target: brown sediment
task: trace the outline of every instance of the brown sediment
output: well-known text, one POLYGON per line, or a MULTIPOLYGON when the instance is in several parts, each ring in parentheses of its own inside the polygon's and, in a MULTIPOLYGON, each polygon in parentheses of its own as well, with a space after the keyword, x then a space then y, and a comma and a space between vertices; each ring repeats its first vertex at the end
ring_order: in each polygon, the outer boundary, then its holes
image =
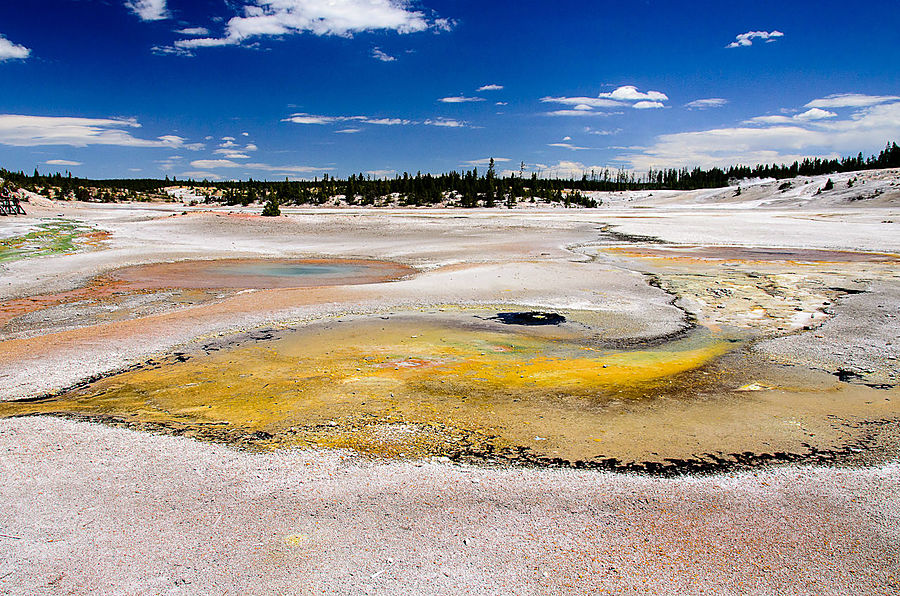
POLYGON ((615 253, 637 257, 707 261, 737 261, 767 263, 900 263, 900 255, 888 253, 794 248, 784 248, 696 245, 662 246, 628 246, 608 247, 603 249, 615 253))
POLYGON ((175 355, 49 399, 0 404, 0 415, 56 414, 266 449, 297 446, 340 447, 384 457, 417 457, 439 455, 462 459, 670 472, 680 466, 687 471, 838 456, 869 442, 880 421, 898 419, 898 392, 846 385, 829 376, 802 369, 778 368, 750 358, 729 338, 702 332, 658 347, 627 350, 594 348, 590 343, 544 337, 486 321, 461 326, 455 318, 403 316, 318 324, 298 331, 270 333, 232 346, 219 344, 192 355, 175 355))
MULTIPOLYGON (((291 288, 367 284, 395 280, 414 273, 415 269, 401 264, 386 261, 342 259, 219 259, 215 260, 193 260, 126 267, 91 279, 85 286, 68 291, 8 300, 0 304, 0 330, 18 317, 55 306, 87 301, 111 306, 122 301, 124 297, 152 293, 162 290, 180 291, 178 299, 168 298, 173 305, 199 304, 227 297, 222 291, 233 290, 291 288), (250 270, 269 267, 308 267, 312 271, 306 275, 284 275, 242 274, 240 268, 250 270)), ((119 316, 129 317, 126 308, 119 316)))
POLYGON ((0 327, 16 317, 48 307, 90 299, 98 299, 106 297, 124 289, 124 283, 119 281, 99 280, 91 280, 86 286, 69 291, 38 295, 4 301, 0 306, 0 327))

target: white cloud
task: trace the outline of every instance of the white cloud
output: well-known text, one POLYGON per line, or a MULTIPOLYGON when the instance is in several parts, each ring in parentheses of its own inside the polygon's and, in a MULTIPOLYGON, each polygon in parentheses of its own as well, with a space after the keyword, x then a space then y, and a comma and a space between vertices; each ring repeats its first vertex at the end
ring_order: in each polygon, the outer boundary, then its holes
POLYGON ((630 107, 637 109, 644 109, 665 108, 664 101, 668 101, 668 96, 662 92, 654 91, 640 92, 635 86, 627 85, 618 88, 611 92, 601 93, 596 97, 575 96, 571 97, 543 97, 540 101, 544 103, 555 103, 571 107, 545 113, 552 116, 581 116, 612 115, 599 109, 630 107))
POLYGON ((824 119, 837 117, 836 113, 818 108, 813 108, 792 117, 797 120, 807 121, 824 119))
POLYGON ((735 41, 727 45, 726 48, 735 48, 752 46, 754 39, 760 39, 764 40, 768 43, 771 43, 784 36, 782 32, 776 30, 771 32, 761 31, 751 31, 737 35, 735 41))
POLYGON ((476 159, 462 162, 462 165, 466 166, 475 167, 488 167, 492 158, 496 164, 509 162, 512 160, 510 158, 496 157, 494 158, 488 157, 486 158, 476 159))
POLYGON ((81 162, 59 159, 52 159, 54 160, 49 160, 45 162, 47 165, 66 166, 80 166, 84 164, 81 162))
POLYGON ((249 143, 244 148, 245 151, 254 151, 258 150, 257 144, 249 143))
POLYGON ((728 103, 728 100, 721 98, 706 98, 692 101, 686 104, 685 107, 692 109, 698 109, 702 110, 707 109, 723 107, 728 103))
POLYGON ((392 169, 384 169, 380 170, 371 170, 364 172, 374 178, 385 178, 392 177, 397 174, 397 171, 392 169))
POLYGON ((476 90, 477 92, 490 91, 500 90, 504 89, 504 86, 496 84, 487 84, 480 87, 476 90))
POLYGON ((372 51, 372 57, 379 61, 386 62, 392 62, 397 60, 396 57, 390 55, 386 53, 376 46, 372 51))
POLYGON ((436 32, 447 32, 452 30, 457 25, 457 21, 447 18, 438 18, 434 20, 432 26, 436 32))
POLYGON ((504 106, 508 105, 508 102, 500 101, 499 101, 494 104, 497 106, 504 106))
POLYGON ((441 117, 434 119, 426 119, 423 124, 432 126, 452 128, 461 128, 468 127, 467 122, 446 118, 441 117))
POLYGON ((231 18, 226 25, 223 36, 177 40, 175 46, 181 48, 192 48, 237 45, 250 38, 308 33, 315 35, 327 35, 348 36, 365 31, 386 30, 404 34, 423 31, 431 27, 440 30, 450 26, 449 21, 439 19, 430 24, 423 13, 409 9, 407 3, 401 0, 254 0, 243 7, 242 15, 231 18))
POLYGON ((857 107, 866 107, 893 101, 900 100, 900 96, 875 96, 851 93, 845 94, 835 94, 809 102, 803 107, 812 108, 834 108, 857 107))
POLYGON ((668 96, 662 92, 654 91, 649 91, 645 93, 639 92, 635 86, 627 85, 620 87, 609 93, 600 93, 598 97, 622 101, 651 101, 656 102, 668 100, 668 96))
POLYGON ((748 123, 764 126, 740 126, 662 135, 649 147, 639 153, 624 155, 619 158, 637 170, 645 170, 649 167, 721 166, 739 163, 754 165, 758 163, 787 163, 809 156, 835 157, 865 151, 877 151, 889 140, 900 138, 900 101, 861 108, 845 118, 838 119, 829 112, 821 113, 808 111, 793 117, 775 116, 754 119, 748 123))
POLYGON ((21 45, 18 45, 11 42, 4 36, 0 33, 0 62, 7 60, 18 59, 25 59, 29 57, 31 50, 21 45))
POLYGON ((458 103, 477 102, 481 102, 486 100, 484 98, 476 97, 454 96, 449 97, 444 97, 437 100, 443 103, 458 103))
POLYGON ((210 34, 209 30, 204 27, 190 27, 174 31, 176 33, 181 35, 190 36, 205 36, 210 34))
POLYGON ((232 142, 236 140, 236 138, 231 136, 226 136, 221 138, 222 141, 226 141, 226 142, 230 141, 232 142))
POLYGON ((3 114, 0 117, 0 144, 19 146, 64 145, 83 147, 90 145, 111 145, 137 147, 152 147, 191 148, 197 145, 186 145, 184 138, 174 135, 166 135, 153 139, 145 139, 134 137, 127 129, 140 128, 140 124, 134 119, 102 119, 67 117, 50 117, 3 114))
POLYGON ((665 105, 663 103, 656 101, 639 101, 631 106, 635 109, 656 109, 665 108, 665 105))
POLYGON ((162 20, 168 18, 168 14, 166 6, 166 0, 129 0, 124 4, 142 20, 147 21, 151 21, 162 20))
POLYGON ((825 119, 837 117, 836 113, 816 108, 812 108, 808 110, 790 117, 782 115, 762 116, 752 118, 744 122, 750 124, 785 124, 798 121, 805 122, 825 119))
POLYGON ((356 128, 345 128, 347 129, 343 129, 335 131, 335 133, 340 134, 353 134, 361 132, 362 129, 356 128))

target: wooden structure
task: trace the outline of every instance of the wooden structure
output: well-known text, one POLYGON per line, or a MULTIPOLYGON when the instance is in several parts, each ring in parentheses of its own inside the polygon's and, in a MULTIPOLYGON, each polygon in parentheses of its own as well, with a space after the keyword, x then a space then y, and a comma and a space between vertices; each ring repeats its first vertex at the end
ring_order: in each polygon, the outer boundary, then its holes
POLYGON ((0 188, 0 216, 26 214, 20 203, 18 196, 8 188, 0 188))

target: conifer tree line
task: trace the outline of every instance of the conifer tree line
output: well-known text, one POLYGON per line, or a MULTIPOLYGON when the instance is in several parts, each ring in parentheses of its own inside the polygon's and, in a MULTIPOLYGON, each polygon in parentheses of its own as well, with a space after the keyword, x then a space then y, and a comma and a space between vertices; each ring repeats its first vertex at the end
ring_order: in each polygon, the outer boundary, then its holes
POLYGON ((496 173, 493 160, 482 174, 478 169, 440 174, 405 173, 391 178, 377 178, 360 173, 342 179, 325 174, 312 180, 284 181, 204 181, 168 179, 114 179, 96 180, 73 177, 71 173, 42 175, 36 169, 32 175, 0 169, 0 178, 21 187, 39 192, 51 189, 55 198, 107 201, 136 200, 161 193, 165 187, 184 186, 217 191, 214 200, 230 205, 247 205, 258 202, 286 205, 321 205, 339 196, 349 205, 374 206, 395 200, 403 205, 424 206, 445 203, 463 207, 513 206, 520 201, 556 202, 571 206, 595 207, 598 201, 582 193, 591 191, 658 190, 687 190, 723 187, 748 178, 772 178, 779 179, 873 169, 900 167, 900 146, 895 142, 888 144, 878 155, 847 157, 840 159, 809 158, 786 165, 732 166, 728 168, 652 169, 642 176, 622 169, 584 172, 581 178, 549 178, 513 173, 501 176, 496 173))

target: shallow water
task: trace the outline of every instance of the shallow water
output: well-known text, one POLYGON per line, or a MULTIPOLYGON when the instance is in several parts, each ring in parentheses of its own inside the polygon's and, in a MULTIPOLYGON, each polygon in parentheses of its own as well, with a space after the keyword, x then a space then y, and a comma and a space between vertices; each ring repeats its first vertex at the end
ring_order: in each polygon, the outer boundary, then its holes
POLYGON ((513 327, 465 312, 433 314, 404 314, 326 322, 301 329, 257 335, 232 344, 211 345, 193 355, 181 355, 108 378, 55 398, 36 402, 0 404, 0 416, 46 413, 69 415, 262 448, 310 446, 351 448, 378 456, 447 456, 490 459, 500 457, 524 462, 602 462, 612 458, 621 463, 735 459, 731 454, 808 454, 841 450, 871 439, 872 424, 898 419, 897 392, 847 385, 826 374, 774 366, 750 360, 738 339, 700 329, 661 344, 614 348, 595 340, 602 330, 582 334, 579 328, 513 327))
POLYGON ((160 263, 124 268, 109 274, 111 279, 128 283, 128 287, 136 289, 184 288, 199 289, 262 289, 369 283, 375 283, 399 278, 414 273, 413 269, 400 264, 383 261, 340 259, 221 259, 217 260, 200 260, 160 263))

